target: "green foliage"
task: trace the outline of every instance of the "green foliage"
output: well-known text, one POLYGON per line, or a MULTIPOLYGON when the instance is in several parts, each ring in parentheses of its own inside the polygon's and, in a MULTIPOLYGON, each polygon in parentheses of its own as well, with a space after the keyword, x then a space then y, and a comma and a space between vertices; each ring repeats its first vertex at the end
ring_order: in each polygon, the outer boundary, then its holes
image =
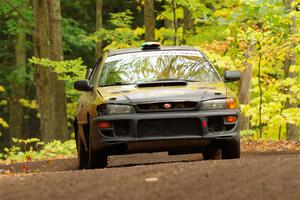
POLYGON ((104 50, 133 47, 140 46, 141 42, 143 41, 141 37, 144 33, 144 32, 143 28, 138 27, 134 29, 131 28, 132 21, 133 19, 132 14, 129 10, 125 12, 113 13, 110 14, 110 19, 108 23, 110 24, 111 29, 101 28, 103 29, 99 30, 92 34, 86 37, 84 37, 84 41, 87 42, 93 42, 95 43, 101 41, 107 44, 104 50))
POLYGON ((124 12, 114 13, 112 13, 110 14, 111 18, 109 21, 109 23, 115 27, 126 28, 131 28, 131 26, 133 18, 131 15, 132 15, 132 12, 131 12, 128 10, 124 12))
POLYGON ((13 139, 13 141, 16 146, 12 146, 11 148, 5 148, 3 153, 0 154, 0 159, 12 162, 21 162, 34 160, 38 160, 56 158, 61 158, 72 157, 76 156, 76 145, 74 140, 71 140, 63 142, 55 140, 46 144, 42 142, 37 138, 33 138, 24 140, 20 139, 13 139))
POLYGON ((16 36, 17 34, 21 32, 25 32, 28 34, 32 34, 31 30, 30 30, 33 26, 33 13, 31 9, 27 9, 27 6, 24 4, 28 4, 27 2, 18 0, 3 0, 3 2, 1 2, 0 11, 0 16, 2 15, 6 17, 7 20, 5 20, 4 27, 3 31, 8 34, 12 36, 16 36), (17 20, 21 17, 25 22, 26 23, 20 24, 17 20))
MULTIPOLYGON (((212 13, 208 20, 204 21, 205 25, 196 27, 196 31, 200 31, 205 34, 193 36, 186 40, 189 44, 198 43, 201 48, 207 53, 220 72, 230 69, 237 69, 243 71, 246 62, 252 65, 253 75, 252 81, 251 100, 250 104, 241 106, 244 114, 250 117, 251 129, 241 133, 247 137, 252 137, 256 139, 260 137, 257 131, 259 126, 260 91, 258 81, 258 66, 260 66, 262 93, 262 124, 263 132, 262 137, 265 139, 285 139, 286 123, 294 124, 299 126, 299 107, 290 108, 286 108, 287 101, 296 104, 300 101, 299 94, 299 59, 290 68, 291 72, 298 73, 298 75, 291 78, 286 78, 284 73, 283 66, 287 58, 299 53, 299 33, 291 33, 292 16, 299 18, 300 14, 293 11, 287 11, 281 1, 240 1, 233 4, 223 4, 221 9, 217 9, 212 13), (251 53, 249 60, 245 56, 246 50, 251 53)), ((237 85, 232 87, 237 93, 237 85)))
MULTIPOLYGON (((44 58, 40 58, 32 57, 29 61, 30 63, 38 65, 52 69, 52 70, 58 74, 58 78, 65 81, 66 87, 67 97, 69 100, 67 103, 67 111, 68 117, 70 121, 73 120, 77 103, 76 102, 80 94, 80 93, 73 88, 73 85, 75 81, 81 79, 85 76, 87 66, 83 65, 82 59, 80 58, 74 60, 56 61, 52 61, 48 59, 44 58)), ((35 106, 34 104, 32 105, 27 104, 27 106, 35 106)), ((71 126, 71 123, 68 125, 71 126)))
MULTIPOLYGON (((185 44, 196 47, 204 51, 215 65, 221 75, 226 70, 244 70, 246 62, 252 65, 252 79, 251 102, 247 105, 241 105, 243 113, 250 117, 251 129, 242 132, 243 136, 258 139, 260 95, 260 91, 258 83, 258 66, 260 61, 261 82, 262 90, 262 116, 263 138, 285 139, 286 123, 300 125, 299 105, 293 108, 286 108, 287 102, 299 104, 300 96, 300 55, 299 12, 296 11, 295 6, 299 6, 299 1, 295 0, 290 9, 286 8, 283 1, 275 0, 226 0, 222 1, 208 0, 201 1, 197 0, 155 0, 156 25, 155 36, 163 45, 174 45, 174 36, 177 36, 177 45, 185 44), (296 62, 291 65, 289 69, 296 76, 287 78, 284 69, 286 59, 296 54, 296 62), (190 30, 184 30, 184 13, 183 8, 187 8, 191 13, 191 21, 193 25, 190 30), (175 8, 177 31, 175 35, 173 16, 173 2, 175 2, 175 8), (244 55, 249 52, 249 59, 244 55), (293 22, 293 18, 298 19, 293 22), (293 26, 298 27, 293 30, 293 26)), ((143 1, 104 1, 103 20, 103 28, 95 31, 95 1, 73 1, 61 0, 64 50, 65 61, 52 61, 44 58, 40 59, 33 57, 33 9, 31 5, 23 6, 26 1, 14 0, 2 0, 0 7, 0 68, 1 72, 0 77, 0 130, 7 131, 8 125, 5 121, 9 115, 7 106, 9 101, 8 93, 14 95, 14 91, 11 87, 12 83, 18 83, 15 85, 26 85, 27 97, 18 101, 24 106, 26 115, 35 116, 37 107, 34 80, 35 64, 53 69, 65 83, 67 92, 68 119, 72 119, 76 108, 76 104, 79 93, 73 89, 73 81, 84 78, 87 66, 92 66, 95 60, 94 53, 95 43, 101 41, 104 50, 132 47, 139 47, 144 41, 143 12, 142 13, 143 1), (30 64, 24 70, 14 70, 16 35, 21 32, 27 32, 27 52, 30 64), (20 19, 24 19, 24 23, 20 23, 20 19), (1 85, 5 86, 6 92, 1 85)), ((234 83, 227 85, 237 93, 238 85, 234 83)), ((11 150, 17 155, 17 147, 11 150)))
POLYGON ((0 92, 4 92, 5 90, 5 88, 4 87, 0 85, 0 92))
POLYGON ((20 99, 19 102, 23 107, 30 109, 37 109, 37 101, 35 100, 29 101, 31 100, 24 99, 20 99))
MULTIPOLYGON (((4 128, 9 128, 9 126, 7 122, 0 116, 0 126, 2 126, 4 128)), ((5 92, 5 88, 4 87, 0 85, 0 93, 5 92)), ((0 97, 0 106, 6 105, 4 104, 5 100, 2 100, 0 97)), ((0 135, 1 137, 1 133, 0 131, 0 135)))
POLYGON ((9 126, 7 122, 2 118, 0 118, 0 125, 5 128, 9 128, 9 126))
POLYGON ((79 26, 79 23, 72 19, 68 18, 63 18, 62 20, 63 32, 64 50, 65 54, 72 54, 74 50, 74 48, 78 48, 82 49, 83 48, 87 48, 91 50, 94 45, 92 42, 86 42, 82 40, 82 36, 83 37, 87 35, 87 32, 79 26))
POLYGON ((73 81, 74 79, 83 77, 85 73, 86 66, 83 65, 83 62, 81 58, 79 58, 74 60, 56 61, 52 61, 46 58, 40 58, 32 57, 29 61, 30 63, 42 66, 51 68, 55 72, 58 74, 60 79, 69 82, 73 81))
POLYGON ((242 130, 240 133, 241 137, 246 140, 258 139, 258 134, 257 130, 249 129, 247 130, 242 130))
MULTIPOLYGON (((230 23, 229 27, 228 34, 237 36, 232 44, 234 48, 227 52, 235 57, 237 52, 240 54, 248 48, 251 43, 254 44, 253 53, 249 62, 253 67, 252 90, 251 101, 249 105, 242 106, 242 110, 245 115, 250 116, 252 129, 258 128, 259 124, 260 91, 258 81, 258 68, 260 63, 261 82, 262 88, 262 112, 263 138, 278 139, 283 139, 285 136, 285 129, 286 123, 294 124, 299 126, 299 117, 300 108, 286 108, 286 102, 296 103, 299 102, 299 77, 289 78, 285 78, 283 67, 286 59, 292 52, 297 53, 300 51, 295 48, 293 49, 294 44, 300 41, 290 34, 290 30, 291 18, 288 12, 284 12, 285 9, 281 2, 266 1, 262 3, 252 2, 246 2, 235 15, 234 20, 242 20, 247 19, 244 25, 234 22, 230 23), (237 46, 239 51, 233 51, 237 46)), ((235 64, 242 67, 243 62, 235 64)), ((294 66, 292 70, 297 70, 294 66)))

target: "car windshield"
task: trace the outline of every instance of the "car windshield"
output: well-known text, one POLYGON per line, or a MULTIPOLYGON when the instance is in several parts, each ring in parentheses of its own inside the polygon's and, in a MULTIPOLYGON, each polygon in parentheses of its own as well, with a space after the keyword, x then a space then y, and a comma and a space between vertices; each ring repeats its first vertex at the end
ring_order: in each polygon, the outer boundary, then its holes
POLYGON ((125 85, 164 80, 179 80, 203 82, 215 82, 220 81, 220 78, 214 69, 200 52, 196 51, 156 51, 158 52, 148 51, 150 52, 132 53, 111 56, 106 59, 101 75, 100 82, 100 86, 125 85))

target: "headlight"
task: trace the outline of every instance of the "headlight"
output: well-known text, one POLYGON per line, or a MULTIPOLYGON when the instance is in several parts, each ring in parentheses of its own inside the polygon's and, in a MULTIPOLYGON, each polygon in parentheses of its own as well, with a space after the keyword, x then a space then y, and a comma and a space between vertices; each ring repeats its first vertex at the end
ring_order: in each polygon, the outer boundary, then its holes
POLYGON ((121 114, 130 113, 134 112, 134 110, 132 106, 126 105, 119 105, 107 104, 106 107, 106 114, 110 115, 111 114, 121 114))
POLYGON ((224 99, 215 99, 217 100, 212 100, 201 102, 200 106, 200 110, 212 110, 225 109, 226 107, 226 100, 224 99))
POLYGON ((237 98, 228 98, 224 99, 220 99, 210 100, 202 102, 201 102, 200 106, 200 110, 210 110, 227 109, 237 109, 238 107, 238 103, 236 99, 237 98))

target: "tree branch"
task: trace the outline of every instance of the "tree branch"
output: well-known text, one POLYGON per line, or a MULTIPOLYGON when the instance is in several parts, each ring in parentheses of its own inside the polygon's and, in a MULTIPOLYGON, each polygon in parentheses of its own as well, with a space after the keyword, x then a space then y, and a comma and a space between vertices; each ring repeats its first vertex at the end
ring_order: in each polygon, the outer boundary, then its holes
POLYGON ((13 9, 19 16, 20 17, 21 17, 24 22, 30 29, 34 27, 33 24, 31 24, 29 20, 24 17, 24 15, 20 12, 18 8, 12 4, 9 0, 0 0, 0 5, 3 1, 5 3, 13 9))
POLYGON ((259 49, 259 53, 258 70, 258 84, 260 92, 259 97, 260 95, 259 108, 259 138, 263 137, 262 136, 262 96, 263 94, 261 84, 261 62, 262 58, 261 45, 260 41, 257 41, 257 42, 259 49))

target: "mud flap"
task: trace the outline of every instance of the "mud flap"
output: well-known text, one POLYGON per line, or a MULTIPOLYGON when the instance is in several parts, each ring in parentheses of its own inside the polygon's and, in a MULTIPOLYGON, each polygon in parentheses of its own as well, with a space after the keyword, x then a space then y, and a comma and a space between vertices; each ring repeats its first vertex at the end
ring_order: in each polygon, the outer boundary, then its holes
POLYGON ((80 137, 82 141, 86 152, 88 152, 88 149, 86 141, 84 134, 83 126, 82 125, 78 125, 78 131, 79 137, 80 137))

